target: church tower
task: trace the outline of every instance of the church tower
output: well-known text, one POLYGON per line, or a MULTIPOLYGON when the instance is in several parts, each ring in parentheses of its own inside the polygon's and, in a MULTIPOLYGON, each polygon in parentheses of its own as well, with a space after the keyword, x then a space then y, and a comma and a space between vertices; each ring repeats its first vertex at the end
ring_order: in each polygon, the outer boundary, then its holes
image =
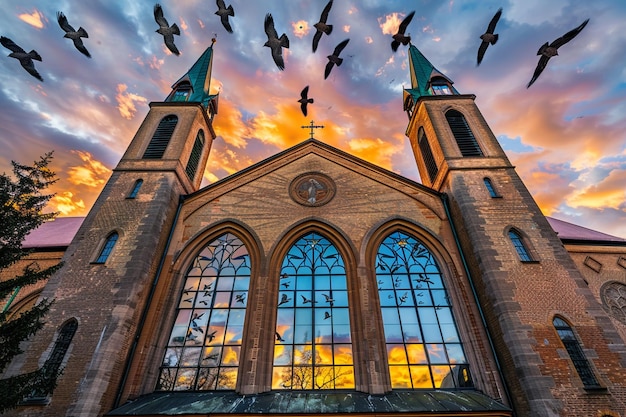
POLYGON ((215 135, 212 120, 217 111, 217 96, 209 93, 213 48, 211 44, 187 72, 172 86, 172 90, 164 102, 151 102, 149 112, 65 254, 63 268, 49 281, 42 295, 56 301, 46 318, 47 323, 28 348, 15 371, 26 372, 58 358, 53 368, 63 370, 53 396, 46 392, 34 393, 20 409, 20 415, 47 415, 97 416, 106 413, 114 404, 127 362, 135 347, 136 335, 143 325, 144 309, 150 298, 170 230, 176 218, 181 197, 200 189, 204 170, 215 135))
POLYGON ((624 394, 624 347, 615 329, 597 301, 593 297, 585 281, 513 167, 474 102, 475 96, 460 94, 453 86, 452 81, 433 66, 414 45, 409 47, 411 88, 404 90, 404 109, 410 118, 407 131, 423 184, 445 194, 452 223, 456 230, 481 307, 492 344, 502 367, 511 403, 518 416, 599 415, 601 409, 607 410, 620 401, 612 396, 624 394))

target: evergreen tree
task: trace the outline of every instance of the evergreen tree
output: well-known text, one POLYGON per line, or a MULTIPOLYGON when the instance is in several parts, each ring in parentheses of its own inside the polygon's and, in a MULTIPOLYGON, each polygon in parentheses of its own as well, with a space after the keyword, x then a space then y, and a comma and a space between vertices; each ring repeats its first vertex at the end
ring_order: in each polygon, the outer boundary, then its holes
MULTIPOLYGON (((4 173, 0 175, 0 271, 7 269, 29 253, 22 248, 22 243, 27 234, 46 221, 54 218, 56 213, 42 213, 52 194, 42 194, 45 189, 56 181, 55 175, 48 166, 52 158, 52 151, 43 156, 31 166, 22 165, 12 161, 14 179, 4 173)), ((45 299, 16 318, 8 320, 8 311, 0 311, 0 375, 4 371, 14 357, 23 352, 20 348, 20 343, 35 334, 44 324, 43 317, 50 308, 52 301, 45 299)), ((14 407, 26 397, 35 393, 42 396, 49 394, 55 388, 58 370, 45 365, 32 372, 0 379, 0 414, 6 410, 14 407)), ((0 301, 3 307, 16 290, 49 277, 60 268, 61 264, 42 269, 35 261, 26 266, 20 274, 7 280, 0 282, 0 301)))

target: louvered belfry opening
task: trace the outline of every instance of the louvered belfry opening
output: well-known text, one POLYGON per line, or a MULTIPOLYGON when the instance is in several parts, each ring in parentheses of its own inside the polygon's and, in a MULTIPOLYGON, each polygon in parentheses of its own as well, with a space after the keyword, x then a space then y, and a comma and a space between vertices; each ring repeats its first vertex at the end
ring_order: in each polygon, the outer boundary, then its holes
POLYGON ((161 120, 145 152, 142 159, 158 159, 162 158, 172 135, 179 118, 175 115, 168 115, 161 120))
POLYGON ((199 165, 205 141, 204 136, 203 130, 199 130, 193 146, 191 154, 186 167, 186 172, 190 180, 194 181, 193 180, 195 177, 197 169, 199 165))
POLYGON ((426 169, 428 173, 431 183, 433 183, 438 172, 438 168, 423 128, 420 128, 418 135, 418 145, 424 161, 426 169))
POLYGON ((484 156, 464 116, 459 112, 455 110, 449 110, 446 114, 446 118, 458 145, 462 155, 465 157, 472 156, 484 156))

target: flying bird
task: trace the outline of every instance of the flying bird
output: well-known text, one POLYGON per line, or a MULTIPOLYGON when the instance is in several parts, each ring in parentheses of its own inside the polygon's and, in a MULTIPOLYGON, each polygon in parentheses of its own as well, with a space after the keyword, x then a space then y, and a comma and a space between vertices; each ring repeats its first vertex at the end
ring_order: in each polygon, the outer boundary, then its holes
POLYGON ((411 41, 411 37, 405 34, 407 27, 410 23, 416 11, 413 11, 407 15, 400 24, 397 33, 393 36, 393 40, 391 43, 391 48, 395 53, 400 45, 406 45, 411 41))
POLYGON ((284 342, 285 341, 278 332, 275 332, 275 336, 277 341, 282 342, 284 342))
POLYGON ((163 36, 164 42, 168 49, 174 54, 178 56, 180 53, 178 49, 174 43, 174 35, 180 35, 180 31, 178 27, 175 23, 170 26, 167 20, 165 19, 161 5, 157 3, 154 7, 154 16, 155 20, 160 28, 155 31, 163 36))
POLYGON ((328 55, 327 57, 329 61, 326 65, 324 79, 327 79, 334 65, 340 66, 344 60, 338 56, 348 43, 350 39, 346 39, 340 43, 336 46, 332 55, 328 55))
POLYGON ((334 0, 330 0, 325 7, 322 12, 319 22, 314 24, 316 31, 313 38, 312 48, 313 52, 316 52, 319 42, 323 34, 324 33, 328 35, 332 34, 333 25, 326 24, 328 16, 334 0))
POLYGON ((325 311, 324 314, 325 314, 324 316, 324 320, 326 320, 332 316, 329 312, 325 311))
POLYGON ((499 8, 491 20, 485 33, 480 36, 480 39, 482 39, 481 45, 479 47, 477 58, 477 67, 481 63, 485 53, 489 45, 495 45, 498 40, 499 35, 494 33, 496 25, 500 18, 502 13, 502 8, 499 8))
POLYGON ((301 110, 304 116, 307 116, 307 107, 308 103, 314 103, 314 99, 312 98, 308 98, 308 93, 309 87, 308 85, 300 92, 301 98, 297 101, 299 102, 301 106, 301 110))
POLYGON ((587 24, 589 20, 588 18, 579 26, 549 44, 547 42, 540 47, 536 55, 541 55, 541 56, 535 70, 532 78, 526 87, 529 88, 534 83, 545 68, 550 58, 558 55, 558 48, 569 42, 580 33, 587 24))
POLYGON ((287 303, 292 300, 290 299, 292 298, 288 298, 287 294, 282 294, 281 299, 278 304, 278 306, 279 306, 283 304, 287 303))
POLYGON ((229 16, 235 16, 234 10, 231 4, 226 8, 224 0, 217 0, 216 2, 219 10, 214 13, 219 16, 220 16, 221 22, 228 33, 233 33, 233 31, 229 21, 229 16))
POLYGON ((284 70, 285 66, 282 54, 282 48, 289 48, 289 40, 286 34, 284 32, 279 38, 275 28, 272 15, 268 13, 265 17, 265 22, 264 24, 265 32, 268 38, 264 45, 270 48, 272 57, 275 63, 280 70, 284 70))
POLYGON ((76 49, 86 56, 90 58, 92 57, 84 45, 81 38, 88 38, 88 34, 84 28, 80 27, 77 31, 69 24, 65 15, 61 12, 57 12, 57 19, 60 26, 65 32, 64 38, 68 38, 72 40, 76 49))
POLYGON ((19 46, 10 39, 1 35, 0 42, 3 46, 12 51, 8 56, 9 57, 15 58, 19 61, 21 65, 26 71, 39 80, 43 82, 43 78, 40 75, 35 68, 33 60, 43 61, 41 57, 34 49, 27 53, 19 46))

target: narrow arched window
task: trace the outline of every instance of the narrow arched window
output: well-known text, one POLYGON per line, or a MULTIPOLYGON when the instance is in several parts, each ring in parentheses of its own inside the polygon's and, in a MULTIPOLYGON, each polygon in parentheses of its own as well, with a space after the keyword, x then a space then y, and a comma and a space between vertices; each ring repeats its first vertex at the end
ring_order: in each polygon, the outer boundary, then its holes
POLYGON ((397 231, 387 236, 380 245, 376 257, 376 276, 383 323, 388 366, 392 388, 397 389, 411 389, 456 388, 472 386, 468 365, 454 319, 449 298, 437 263, 430 251, 417 239, 403 232, 397 231))
POLYGON ((438 168, 436 163, 424 130, 421 126, 418 132, 418 146, 422 155, 427 172, 431 183, 433 183, 436 177, 438 172, 438 168))
POLYGON ((143 183, 143 180, 141 179, 137 179, 132 189, 127 198, 132 199, 136 198, 137 195, 143 183))
POLYGON ((119 237, 118 233, 112 232, 107 238, 104 244, 100 253, 95 262, 96 263, 105 263, 112 251, 119 237))
POLYGON ((497 198, 501 196, 496 192, 492 182, 490 178, 485 177, 484 180, 484 182, 485 186, 489 193, 490 197, 495 198, 497 198))
POLYGON ((26 402, 35 400, 52 394, 52 388, 55 384, 56 378, 59 376, 62 364, 66 355, 78 326, 78 322, 75 318, 71 318, 64 323, 60 329, 52 350, 48 358, 45 362, 42 369, 44 381, 42 381, 42 387, 36 390, 27 397, 26 402))
POLYGON ((510 229, 508 234, 511 241, 521 261, 532 261, 530 254, 524 243, 523 239, 520 233, 512 229, 510 229))
POLYGON ((203 130, 199 130, 194 143, 191 154, 188 161, 186 168, 186 172, 189 179, 193 181, 202 155, 202 151, 204 146, 205 141, 204 134, 203 130))
POLYGON ((328 239, 314 232, 303 236, 293 244, 283 260, 280 275, 273 365, 272 388, 279 390, 308 390, 355 389, 354 369, 346 274, 344 261, 337 249, 328 239))
POLYGON ((454 137, 461 152, 462 156, 466 157, 471 156, 484 156, 463 114, 455 110, 448 110, 445 115, 454 137))
POLYGON ((178 120, 177 115, 168 115, 161 120, 143 156, 143 159, 158 159, 162 158, 168 145, 178 120))
POLYGON ((573 330, 566 321, 559 317, 555 317, 553 320, 553 324, 578 374, 582 381, 585 388, 599 388, 600 386, 577 338, 573 330))
POLYGON ((233 390, 236 386, 241 355, 244 323, 245 319, 251 270, 249 253, 243 242, 232 233, 225 233, 205 246, 197 255, 186 274, 178 305, 175 322, 170 333, 158 380, 157 390, 173 391, 188 390, 233 390))

